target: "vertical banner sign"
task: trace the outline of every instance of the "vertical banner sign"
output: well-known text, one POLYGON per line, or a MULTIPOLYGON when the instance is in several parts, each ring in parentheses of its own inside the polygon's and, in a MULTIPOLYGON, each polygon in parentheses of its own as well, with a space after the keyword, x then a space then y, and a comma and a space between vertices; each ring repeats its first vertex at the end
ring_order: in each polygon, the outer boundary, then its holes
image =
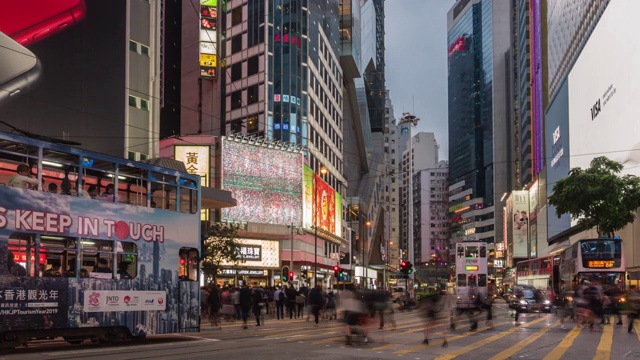
POLYGON ((204 78, 217 78, 217 19, 218 21, 217 12, 218 12, 217 5, 218 0, 201 0, 200 3, 199 52, 200 76, 204 78))
POLYGON ((529 195, 528 191, 525 190, 521 191, 512 191, 512 202, 513 206, 512 213, 509 215, 513 217, 513 258, 527 258, 529 254, 529 195))

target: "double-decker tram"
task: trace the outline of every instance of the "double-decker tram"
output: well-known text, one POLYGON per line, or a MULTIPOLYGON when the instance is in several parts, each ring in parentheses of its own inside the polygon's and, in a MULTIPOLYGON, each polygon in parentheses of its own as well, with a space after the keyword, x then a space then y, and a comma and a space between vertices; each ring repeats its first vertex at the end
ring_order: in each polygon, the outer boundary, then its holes
POLYGON ((621 239, 600 238, 598 239, 589 239, 579 240, 560 254, 560 286, 565 290, 571 290, 575 288, 586 281, 592 284, 604 287, 614 287, 624 290, 625 286, 625 279, 626 267, 622 243, 621 239))
POLYGON ((35 339, 62 337, 70 343, 78 343, 88 339, 96 342, 159 334, 199 331, 199 286, 198 277, 200 242, 200 178, 180 171, 81 150, 76 148, 0 132, 0 208, 0 347, 14 347, 35 339))
POLYGON ((560 292, 560 280, 559 271, 560 255, 552 255, 518 262, 516 266, 516 285, 523 286, 531 286, 537 289, 542 290, 550 291, 552 297, 560 292))
POLYGON ((487 268, 487 246, 486 242, 461 242, 456 244, 456 289, 457 301, 456 306, 459 308, 467 308, 475 306, 475 300, 478 295, 487 295, 487 285, 488 279, 487 268))

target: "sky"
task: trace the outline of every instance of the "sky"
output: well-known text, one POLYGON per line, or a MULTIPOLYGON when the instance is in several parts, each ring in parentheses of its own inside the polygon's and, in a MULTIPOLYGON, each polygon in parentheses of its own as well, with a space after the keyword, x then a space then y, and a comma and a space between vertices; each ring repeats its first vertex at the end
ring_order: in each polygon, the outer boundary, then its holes
POLYGON ((422 131, 435 133, 436 140, 440 146, 439 153, 440 160, 448 160, 448 119, 447 96, 447 45, 446 41, 447 29, 447 13, 456 0, 385 0, 385 40, 386 82, 394 109, 394 118, 399 119, 403 112, 409 112, 421 119, 414 129, 414 134, 422 131))

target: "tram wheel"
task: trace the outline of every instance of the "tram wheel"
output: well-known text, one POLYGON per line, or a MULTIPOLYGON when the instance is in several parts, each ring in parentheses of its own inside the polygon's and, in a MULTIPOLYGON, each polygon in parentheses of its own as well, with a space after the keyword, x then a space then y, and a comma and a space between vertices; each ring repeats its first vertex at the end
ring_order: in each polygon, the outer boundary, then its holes
POLYGON ((64 340, 71 344, 75 345, 80 344, 85 340, 83 339, 76 338, 70 337, 64 337, 64 340))

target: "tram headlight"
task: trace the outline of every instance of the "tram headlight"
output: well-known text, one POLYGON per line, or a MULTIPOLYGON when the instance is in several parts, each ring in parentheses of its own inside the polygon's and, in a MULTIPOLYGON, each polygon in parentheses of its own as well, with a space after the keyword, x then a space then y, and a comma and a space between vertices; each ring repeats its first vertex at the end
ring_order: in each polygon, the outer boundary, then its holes
POLYGON ((525 305, 527 304, 527 301, 525 300, 520 300, 520 304, 525 305))
POLYGON ((545 305, 549 305, 550 303, 550 301, 549 300, 545 300, 544 303, 545 305))

